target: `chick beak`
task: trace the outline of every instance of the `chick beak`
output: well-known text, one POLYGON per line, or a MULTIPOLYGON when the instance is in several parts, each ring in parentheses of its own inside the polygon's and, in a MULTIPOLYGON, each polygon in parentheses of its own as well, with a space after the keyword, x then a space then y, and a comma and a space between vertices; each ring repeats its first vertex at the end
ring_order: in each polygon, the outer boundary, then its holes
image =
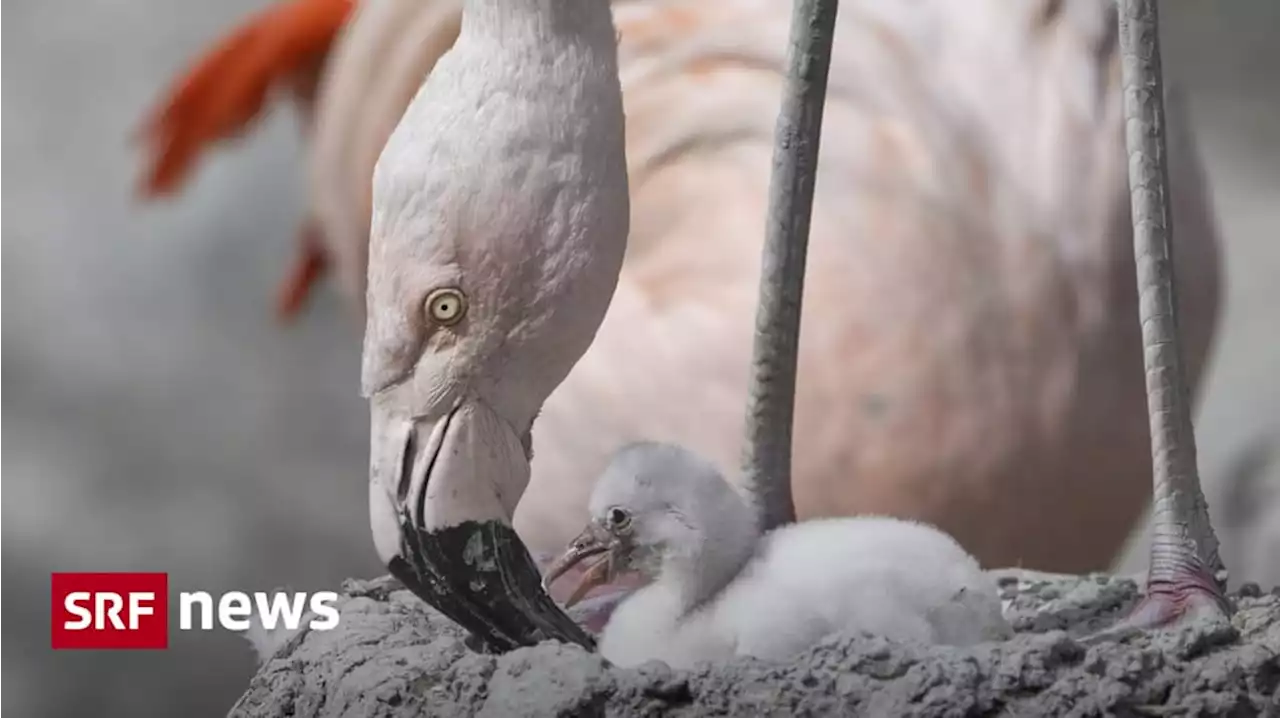
POLYGON ((565 607, 572 607, 595 588, 611 582, 617 574, 617 550, 619 543, 609 532, 593 522, 586 527, 570 544, 569 548, 549 567, 543 579, 544 588, 549 586, 562 576, 586 560, 596 557, 601 557, 596 562, 587 567, 578 583, 565 602, 565 607))
POLYGON ((529 479, 528 461, 516 432, 482 401, 460 401, 446 416, 430 419, 407 417, 374 403, 372 414, 370 508, 373 533, 378 553, 393 575, 410 590, 472 634, 488 650, 501 652, 551 639, 593 647, 593 639, 557 607, 542 588, 537 566, 510 524, 510 517, 529 479))

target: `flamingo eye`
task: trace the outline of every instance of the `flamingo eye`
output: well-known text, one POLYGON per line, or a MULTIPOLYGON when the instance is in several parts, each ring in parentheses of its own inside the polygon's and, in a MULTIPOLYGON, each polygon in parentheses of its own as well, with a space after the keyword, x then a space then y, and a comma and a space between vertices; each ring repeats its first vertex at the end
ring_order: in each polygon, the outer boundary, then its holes
POLYGON ((617 507, 608 510, 607 519, 610 527, 615 530, 625 530, 630 526, 632 518, 629 512, 617 507))
POLYGON ((465 316, 467 308, 466 296, 458 289, 449 287, 434 290, 428 296, 425 302, 427 312, 432 321, 443 326, 451 326, 458 323, 465 316))

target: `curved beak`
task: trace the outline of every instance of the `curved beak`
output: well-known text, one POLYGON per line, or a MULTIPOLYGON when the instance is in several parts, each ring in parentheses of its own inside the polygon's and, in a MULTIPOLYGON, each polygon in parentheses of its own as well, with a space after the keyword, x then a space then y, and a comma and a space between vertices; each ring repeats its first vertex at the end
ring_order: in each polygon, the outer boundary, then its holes
POLYGON ((511 516, 529 478, 529 464, 520 438, 507 422, 480 400, 459 401, 442 417, 410 417, 381 402, 377 395, 372 399, 370 508, 371 524, 378 553, 393 575, 409 589, 478 638, 488 650, 503 651, 552 639, 593 647, 593 639, 558 608, 542 588, 537 566, 511 526, 511 516))
POLYGON ((596 557, 600 558, 585 569, 579 582, 565 602, 566 607, 572 607, 597 587, 610 583, 617 575, 620 542, 604 528, 592 521, 571 543, 569 547, 548 569, 543 578, 543 588, 548 587, 559 578, 583 562, 596 557))

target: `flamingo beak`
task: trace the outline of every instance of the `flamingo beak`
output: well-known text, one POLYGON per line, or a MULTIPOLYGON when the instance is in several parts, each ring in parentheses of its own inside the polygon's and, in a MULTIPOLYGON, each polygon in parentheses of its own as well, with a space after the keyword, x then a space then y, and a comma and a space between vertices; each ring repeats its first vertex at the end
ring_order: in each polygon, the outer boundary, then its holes
POLYGON ((579 582, 565 602, 565 607, 572 607, 597 587, 610 583, 618 574, 618 563, 620 543, 612 534, 593 521, 572 541, 567 549, 548 569, 543 578, 544 589, 578 565, 590 559, 600 557, 586 569, 579 582))
POLYGON ((563 613, 542 589, 537 565, 510 525, 510 516, 529 478, 528 460, 516 431, 482 401, 466 399, 439 417, 411 417, 373 405, 370 498, 371 522, 377 551, 392 573, 405 586, 476 637, 487 649, 500 652, 552 639, 593 647, 592 637, 563 613))

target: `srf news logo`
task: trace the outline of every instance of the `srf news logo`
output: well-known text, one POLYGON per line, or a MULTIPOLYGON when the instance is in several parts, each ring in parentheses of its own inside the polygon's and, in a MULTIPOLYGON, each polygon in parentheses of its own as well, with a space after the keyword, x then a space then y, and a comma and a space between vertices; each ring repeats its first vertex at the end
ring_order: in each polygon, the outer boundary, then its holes
MULTIPOLYGON (((52 573, 51 644, 53 649, 167 649, 169 637, 168 573, 52 573)), ((330 630, 338 625, 339 613, 332 605, 339 596, 333 592, 302 593, 257 593, 227 592, 217 599, 205 592, 180 592, 179 597, 179 630, 185 630, 212 630, 216 622, 223 630, 247 631, 255 620, 269 631, 281 626, 290 630, 297 630, 309 609, 314 616, 307 625, 313 630, 330 630)))

